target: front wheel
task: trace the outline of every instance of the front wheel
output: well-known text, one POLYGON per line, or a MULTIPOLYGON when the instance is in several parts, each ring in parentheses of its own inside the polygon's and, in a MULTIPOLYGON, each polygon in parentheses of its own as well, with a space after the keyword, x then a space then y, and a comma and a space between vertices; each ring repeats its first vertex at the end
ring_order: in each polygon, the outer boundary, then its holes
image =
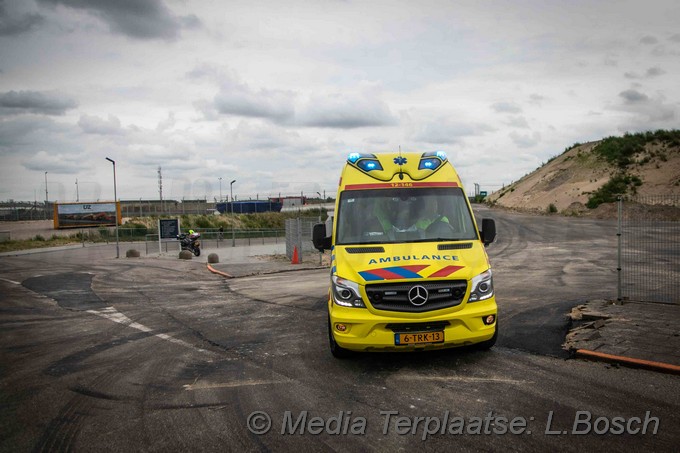
POLYGON ((333 336, 331 324, 330 319, 328 321, 328 326, 329 344, 332 355, 336 358, 341 359, 349 358, 353 355, 352 351, 345 349, 338 345, 333 336))
POLYGON ((200 256, 200 248, 194 248, 193 252, 196 257, 200 256))

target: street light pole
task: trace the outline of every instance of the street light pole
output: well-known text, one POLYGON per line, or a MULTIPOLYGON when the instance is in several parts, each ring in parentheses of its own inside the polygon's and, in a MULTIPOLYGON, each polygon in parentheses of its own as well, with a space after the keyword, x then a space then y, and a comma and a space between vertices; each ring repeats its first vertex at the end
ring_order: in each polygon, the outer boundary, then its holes
POLYGON ((116 176, 116 166, 115 161, 107 157, 105 158, 112 163, 113 167, 114 189, 114 206, 116 222, 116 258, 120 258, 119 245, 119 235, 118 218, 117 199, 116 176))
POLYGON ((47 219, 48 205, 48 194, 47 175, 47 171, 44 172, 45 178, 45 190, 46 194, 45 199, 45 220, 47 219))
POLYGON ((217 178, 219 179, 220 196, 220 202, 222 202, 222 177, 217 178))
MULTIPOLYGON (((236 181, 237 180, 232 180, 230 184, 231 207, 232 221, 234 221, 234 206, 233 189, 233 185, 236 181)), ((235 247, 235 232, 234 225, 232 225, 232 247, 235 247)))
MULTIPOLYGON (((78 181, 77 177, 75 181, 76 189, 76 198, 77 196, 76 202, 79 202, 79 192, 78 185, 78 181)), ((83 229, 82 231, 82 227, 80 230, 81 240, 82 246, 85 247, 83 229)))

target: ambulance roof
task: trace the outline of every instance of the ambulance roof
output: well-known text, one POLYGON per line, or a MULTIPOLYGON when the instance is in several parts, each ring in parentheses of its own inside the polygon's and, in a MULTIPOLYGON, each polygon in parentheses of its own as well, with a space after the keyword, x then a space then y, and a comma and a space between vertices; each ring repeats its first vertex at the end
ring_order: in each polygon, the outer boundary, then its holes
POLYGON ((381 188, 398 187, 405 183, 413 183, 410 187, 417 187, 423 185, 454 186, 461 187, 461 182, 455 170, 448 160, 447 154, 442 151, 433 151, 431 152, 403 152, 370 154, 352 153, 348 156, 347 163, 343 172, 340 183, 341 188, 350 189, 358 189, 368 186, 372 188, 381 188))

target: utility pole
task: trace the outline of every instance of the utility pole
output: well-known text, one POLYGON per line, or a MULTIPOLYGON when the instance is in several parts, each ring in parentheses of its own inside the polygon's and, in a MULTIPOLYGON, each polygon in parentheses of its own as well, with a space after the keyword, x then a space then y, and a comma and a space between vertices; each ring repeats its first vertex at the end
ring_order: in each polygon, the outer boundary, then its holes
POLYGON ((77 200, 75 201, 79 202, 79 195, 78 184, 78 180, 77 177, 75 183, 76 186, 77 200))

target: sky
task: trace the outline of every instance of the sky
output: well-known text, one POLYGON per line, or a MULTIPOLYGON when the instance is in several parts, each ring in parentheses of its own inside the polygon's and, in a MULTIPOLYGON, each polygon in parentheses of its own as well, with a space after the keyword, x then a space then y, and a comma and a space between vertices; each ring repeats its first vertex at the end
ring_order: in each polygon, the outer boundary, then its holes
POLYGON ((255 0, 0 0, 0 200, 45 201, 46 182, 50 202, 113 200, 113 158, 119 200, 158 199, 160 166, 163 199, 220 199, 232 193, 237 200, 275 196, 334 196, 342 167, 349 152, 446 151, 470 194, 476 184, 490 192, 523 176, 572 145, 630 132, 678 128, 680 109, 680 3, 675 0, 557 1, 547 0, 485 1, 255 0))

